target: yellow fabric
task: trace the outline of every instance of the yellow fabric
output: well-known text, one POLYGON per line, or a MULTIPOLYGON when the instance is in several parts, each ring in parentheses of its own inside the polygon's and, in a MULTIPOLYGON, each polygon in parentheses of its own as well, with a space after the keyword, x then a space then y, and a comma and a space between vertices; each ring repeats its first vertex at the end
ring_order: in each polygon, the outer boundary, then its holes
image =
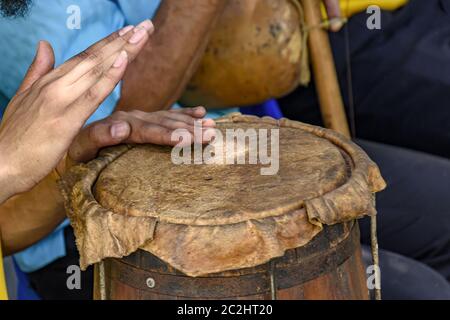
MULTIPOLYGON (((356 14, 364 11, 371 5, 375 5, 379 6, 382 10, 395 10, 407 4, 409 0, 340 0, 341 11, 344 17, 350 17, 356 14)), ((324 6, 322 6, 323 12, 324 17, 327 17, 326 11, 324 6)))
POLYGON ((1 237, 0 240, 0 300, 7 300, 8 298, 6 286, 6 283, 4 275, 3 262, 3 256, 1 250, 1 237))

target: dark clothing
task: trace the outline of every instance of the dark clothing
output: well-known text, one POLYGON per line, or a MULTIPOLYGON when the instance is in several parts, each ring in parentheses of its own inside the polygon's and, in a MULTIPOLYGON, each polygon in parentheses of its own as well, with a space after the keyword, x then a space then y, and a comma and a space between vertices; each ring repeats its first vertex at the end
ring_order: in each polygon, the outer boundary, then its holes
MULTIPOLYGON (((381 278, 382 299, 387 300, 450 300, 450 284, 438 273, 424 264, 397 254, 383 250, 379 251, 381 278)), ((372 265, 372 257, 370 247, 363 246, 363 259, 366 265, 372 265)), ((371 295, 373 300, 374 293, 371 289, 371 295)))
MULTIPOLYGON (((350 48, 356 131, 357 138, 401 146, 442 156, 441 158, 417 152, 362 141, 361 145, 378 164, 388 183, 388 189, 378 196, 379 239, 381 248, 418 260, 436 270, 450 281, 450 161, 445 158, 450 158, 450 60, 450 0, 411 0, 407 6, 395 12, 382 12, 381 30, 370 30, 366 27, 367 13, 362 13, 350 19, 348 26, 350 48)), ((279 100, 283 113, 289 118, 322 126, 320 111, 314 85, 307 88, 300 88, 290 95, 279 100)), ((349 104, 345 42, 345 30, 330 35, 338 76, 345 105, 349 104)), ((369 220, 361 221, 363 243, 369 243, 369 220)))
MULTIPOLYGON (((381 30, 370 30, 366 27, 367 13, 362 13, 351 18, 348 24, 355 109, 356 137, 419 150, 450 158, 450 0, 411 0, 407 6, 395 12, 383 12, 381 19, 381 30)), ((319 109, 313 85, 308 88, 301 88, 289 96, 280 100, 282 110, 286 117, 314 124, 322 124, 319 109)), ((345 41, 345 30, 335 34, 330 34, 339 80, 344 98, 344 103, 348 107, 348 92, 345 41)))
POLYGON ((74 234, 71 226, 65 228, 64 232, 66 249, 67 253, 66 256, 57 260, 43 268, 34 272, 27 274, 31 288, 38 294, 41 299, 48 300, 93 300, 93 267, 89 267, 86 272, 81 272, 81 289, 69 290, 67 286, 67 280, 71 274, 67 274, 67 268, 72 265, 79 266, 79 255, 76 247, 74 234))
MULTIPOLYGON (((388 188, 377 195, 378 227, 378 238, 380 248, 397 253, 426 264, 440 273, 450 281, 450 160, 418 152, 365 141, 356 141, 379 166, 383 176, 387 182, 388 188)), ((362 242, 370 245, 370 219, 360 220, 362 242)))

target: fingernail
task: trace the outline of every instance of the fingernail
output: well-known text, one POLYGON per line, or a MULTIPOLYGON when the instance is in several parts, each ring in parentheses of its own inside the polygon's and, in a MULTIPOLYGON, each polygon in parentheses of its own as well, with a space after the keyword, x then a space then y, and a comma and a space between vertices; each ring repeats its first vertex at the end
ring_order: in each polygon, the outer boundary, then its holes
POLYGON ((212 119, 203 119, 202 124, 204 125, 202 126, 208 127, 212 127, 216 125, 215 121, 212 119))
POLYGON ((38 43, 36 51, 39 52, 43 44, 43 42, 41 39, 38 43))
POLYGON ((111 136, 115 139, 121 139, 125 138, 128 134, 129 130, 129 126, 127 123, 121 122, 123 123, 117 123, 112 125, 110 129, 111 136))
POLYGON ((135 32, 131 38, 130 37, 129 43, 132 44, 136 44, 140 42, 147 34, 147 30, 141 27, 136 27, 134 31, 135 32))
POLYGON ((122 36, 126 34, 133 29, 134 29, 134 26, 132 25, 130 25, 125 27, 119 31, 119 35, 122 36))
POLYGON ((128 58, 128 55, 126 51, 124 50, 122 50, 116 59, 113 65, 114 68, 120 68, 128 58))
POLYGON ((137 28, 143 28, 149 32, 150 33, 152 33, 154 30, 154 26, 151 20, 148 19, 143 21, 137 26, 136 30, 135 28, 135 33, 137 28))
POLYGON ((36 46, 36 51, 33 61, 34 63, 38 58, 39 54, 41 50, 42 44, 43 46, 43 41, 41 41, 43 40, 39 41, 37 47, 36 46))

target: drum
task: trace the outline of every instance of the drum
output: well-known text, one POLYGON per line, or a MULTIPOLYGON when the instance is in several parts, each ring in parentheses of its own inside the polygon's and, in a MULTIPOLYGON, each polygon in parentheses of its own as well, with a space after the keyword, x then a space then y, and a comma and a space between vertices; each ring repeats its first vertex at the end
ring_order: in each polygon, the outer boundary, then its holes
POLYGON ((218 120, 218 134, 213 145, 181 149, 188 154, 181 163, 175 156, 182 154, 180 149, 153 145, 121 146, 104 150, 95 161, 72 168, 60 183, 66 202, 66 207, 77 238, 81 268, 97 263, 96 297, 104 299, 368 299, 368 291, 361 256, 357 218, 375 214, 373 194, 383 189, 385 184, 377 167, 360 148, 344 137, 333 131, 284 119, 278 120, 233 114, 218 120))
MULTIPOLYGON (((217 108, 243 106, 261 103, 271 98, 277 98, 288 94, 299 85, 301 77, 301 69, 308 68, 308 64, 302 58, 303 51, 307 49, 303 41, 298 0, 229 0, 223 14, 213 32, 204 56, 196 72, 187 87, 181 99, 182 104, 190 106, 202 105, 208 108, 217 108)), ((309 74, 309 69, 304 74, 309 74)))

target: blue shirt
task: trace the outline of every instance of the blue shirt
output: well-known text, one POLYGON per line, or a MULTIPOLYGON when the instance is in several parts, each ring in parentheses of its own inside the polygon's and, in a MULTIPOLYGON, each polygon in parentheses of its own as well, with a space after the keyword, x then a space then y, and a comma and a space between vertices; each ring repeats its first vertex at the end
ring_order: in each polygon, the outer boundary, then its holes
MULTIPOLYGON (((160 4, 160 0, 53 0, 49 1, 35 1, 27 17, 12 19, 0 18, 0 114, 3 114, 9 100, 13 97, 34 57, 37 44, 39 40, 47 40, 54 47, 56 67, 113 32, 129 24, 136 25, 145 19, 153 17, 160 4), (74 5, 78 7, 81 19, 79 29, 69 28, 67 23, 74 14, 74 10, 68 10, 74 5)), ((38 243, 14 256, 17 263, 21 270, 25 272, 33 272, 66 255, 63 230, 69 223, 67 219, 50 235, 38 243)), ((105 118, 111 114, 120 96, 119 86, 106 100, 89 120, 88 123, 105 118)), ((214 118, 239 109, 226 109, 209 113, 208 116, 214 118)))
MULTIPOLYGON (((113 32, 129 24, 135 25, 142 21, 153 16, 159 6, 159 0, 53 0, 49 1, 35 1, 27 17, 14 19, 0 18, 0 114, 3 114, 8 102, 14 95, 20 85, 25 74, 34 57, 37 44, 39 40, 47 40, 53 47, 57 66, 113 32), (81 18, 80 23, 80 29, 69 28, 67 22, 74 12, 67 9, 74 5, 78 6, 81 18)), ((33 272, 66 255, 63 228, 69 224, 67 220, 50 235, 35 245, 14 256, 21 270, 25 272, 33 272)), ((91 122, 104 118, 111 114, 119 97, 121 91, 117 88, 106 100, 89 120, 91 122)))

